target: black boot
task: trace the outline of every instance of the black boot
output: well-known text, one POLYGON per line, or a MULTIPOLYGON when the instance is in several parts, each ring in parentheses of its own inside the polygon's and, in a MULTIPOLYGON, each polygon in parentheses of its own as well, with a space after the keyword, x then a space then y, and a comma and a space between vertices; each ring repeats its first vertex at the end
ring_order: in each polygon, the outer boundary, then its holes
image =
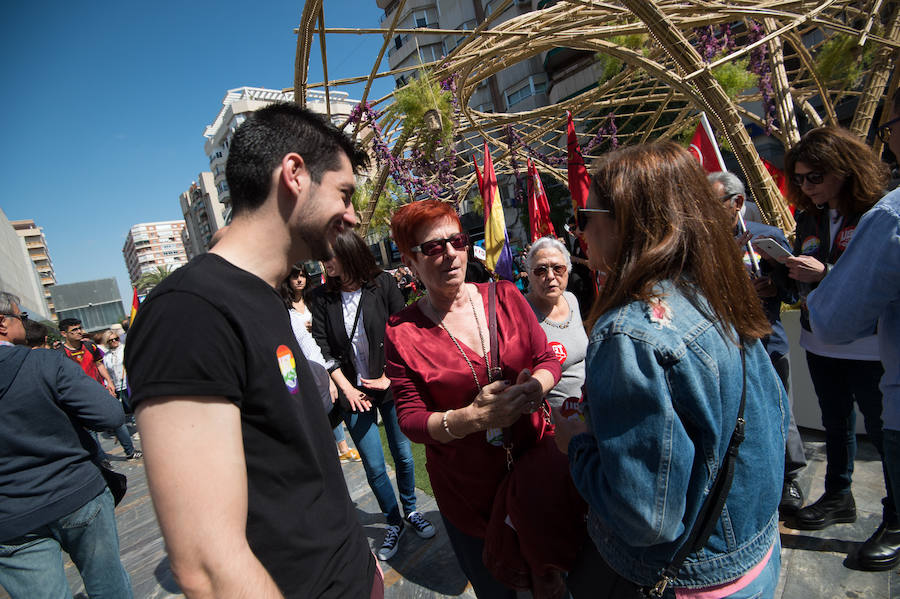
POLYGON ((856 518, 855 500, 849 491, 845 493, 826 493, 812 504, 798 510, 789 527, 804 530, 819 530, 836 523, 850 523, 855 522, 856 518))
POLYGON ((882 522, 873 535, 863 543, 854 556, 855 564, 858 569, 868 571, 880 571, 892 569, 900 560, 900 522, 896 516, 885 516, 882 522))
POLYGON ((781 498, 779 506, 779 513, 783 518, 796 514, 803 504, 803 494, 794 478, 788 478, 784 480, 781 498))

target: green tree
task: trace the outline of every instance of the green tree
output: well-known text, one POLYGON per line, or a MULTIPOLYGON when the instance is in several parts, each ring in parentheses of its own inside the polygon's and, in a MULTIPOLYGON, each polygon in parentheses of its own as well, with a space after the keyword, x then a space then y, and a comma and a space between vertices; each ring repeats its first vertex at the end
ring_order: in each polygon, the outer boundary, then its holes
POLYGON ((136 287, 139 292, 148 292, 165 279, 172 272, 167 266, 157 266, 155 271, 151 271, 144 274, 140 277, 136 284, 136 287))
MULTIPOLYGON (((394 212, 399 206, 408 203, 408 196, 392 179, 388 179, 385 184, 384 189, 379 198, 371 219, 367 233, 382 238, 390 235, 390 220, 394 212)), ((359 214, 367 207, 374 190, 374 182, 370 180, 355 189, 352 199, 354 210, 359 214)))

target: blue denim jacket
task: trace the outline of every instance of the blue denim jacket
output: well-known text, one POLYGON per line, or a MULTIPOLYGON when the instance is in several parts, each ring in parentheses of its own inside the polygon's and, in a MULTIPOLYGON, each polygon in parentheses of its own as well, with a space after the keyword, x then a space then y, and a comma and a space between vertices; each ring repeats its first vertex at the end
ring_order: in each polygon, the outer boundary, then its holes
POLYGON ((842 256, 807 300, 812 328, 815 334, 828 343, 846 343, 871 334, 878 328, 880 356, 885 369, 881 384, 884 401, 884 427, 891 430, 900 430, 900 188, 886 195, 862 217, 851 241, 842 256))
MULTIPOLYGON (((573 481, 590 506, 588 529, 602 557, 621 575, 644 586, 655 583, 688 534, 719 469, 736 423, 742 387, 742 372, 739 348, 675 286, 668 282, 660 287, 660 303, 633 302, 605 314, 597 321, 590 336, 585 389, 590 433, 575 436, 568 447, 573 481)), ((764 557, 777 535, 777 512, 783 480, 785 436, 788 422, 787 395, 760 341, 755 341, 746 347, 746 438, 738 452, 734 480, 720 519, 704 549, 688 556, 673 586, 696 588, 728 582, 741 576, 764 557)), ((710 313, 703 299, 694 301, 710 313)))

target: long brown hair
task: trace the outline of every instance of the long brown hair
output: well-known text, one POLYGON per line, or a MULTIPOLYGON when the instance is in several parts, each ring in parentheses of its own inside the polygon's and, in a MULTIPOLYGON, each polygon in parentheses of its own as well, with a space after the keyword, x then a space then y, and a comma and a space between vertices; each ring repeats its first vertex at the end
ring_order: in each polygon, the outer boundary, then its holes
POLYGON ((325 285, 329 291, 340 291, 343 283, 364 285, 377 277, 383 271, 378 266, 373 255, 364 240, 352 230, 346 229, 337 236, 332 246, 333 255, 339 260, 343 274, 343 278, 339 279, 326 276, 325 285))
POLYGON ((706 316, 724 325, 719 327, 726 337, 734 339, 730 327, 744 340, 760 338, 770 333, 771 329, 743 264, 740 251, 732 236, 732 227, 726 210, 714 195, 704 172, 695 158, 683 148, 670 141, 660 141, 649 144, 627 147, 604 155, 595 164, 589 192, 597 199, 598 207, 610 210, 610 217, 615 219, 620 244, 609 266, 608 277, 591 311, 588 321, 589 329, 603 313, 636 300, 649 301, 655 294, 654 287, 663 281, 670 280, 702 310, 707 311, 697 297, 701 296, 713 313, 706 316))
POLYGON ((812 202, 792 180, 797 162, 801 162, 816 171, 844 176, 845 181, 838 195, 838 209, 841 215, 846 217, 865 212, 880 199, 884 192, 888 177, 888 170, 869 147, 850 131, 842 128, 826 126, 811 130, 804 135, 799 142, 785 154, 785 166, 788 199, 797 209, 810 210, 816 207, 812 202))

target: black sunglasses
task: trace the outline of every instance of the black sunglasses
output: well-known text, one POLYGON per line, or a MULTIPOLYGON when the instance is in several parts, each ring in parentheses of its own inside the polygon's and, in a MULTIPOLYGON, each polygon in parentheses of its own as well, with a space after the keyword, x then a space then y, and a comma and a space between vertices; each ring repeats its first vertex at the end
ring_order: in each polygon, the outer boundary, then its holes
POLYGON ((877 134, 879 139, 882 143, 886 143, 889 141, 892 132, 891 127, 899 122, 900 122, 900 116, 887 122, 881 126, 877 130, 877 134))
POLYGON ((442 254, 445 250, 447 242, 456 250, 463 250, 469 245, 469 238, 466 233, 460 232, 450 237, 442 239, 436 239, 427 241, 412 247, 410 251, 419 252, 426 256, 434 256, 442 254))
POLYGON ((17 314, 2 314, 2 316, 19 319, 20 321, 24 323, 28 318, 28 313, 23 311, 17 314))
POLYGON ((543 277, 551 269, 556 276, 560 277, 566 274, 568 270, 567 265, 552 265, 554 266, 546 265, 539 265, 533 268, 532 271, 535 275, 539 277, 543 277))
POLYGON ((824 179, 824 174, 820 172, 811 171, 803 174, 794 173, 791 178, 792 183, 800 188, 804 184, 804 180, 814 185, 817 185, 822 183, 824 179))
POLYGON ((611 210, 605 209, 601 209, 579 208, 576 213, 576 224, 578 229, 582 231, 586 229, 589 217, 591 214, 600 213, 611 213, 611 210))

